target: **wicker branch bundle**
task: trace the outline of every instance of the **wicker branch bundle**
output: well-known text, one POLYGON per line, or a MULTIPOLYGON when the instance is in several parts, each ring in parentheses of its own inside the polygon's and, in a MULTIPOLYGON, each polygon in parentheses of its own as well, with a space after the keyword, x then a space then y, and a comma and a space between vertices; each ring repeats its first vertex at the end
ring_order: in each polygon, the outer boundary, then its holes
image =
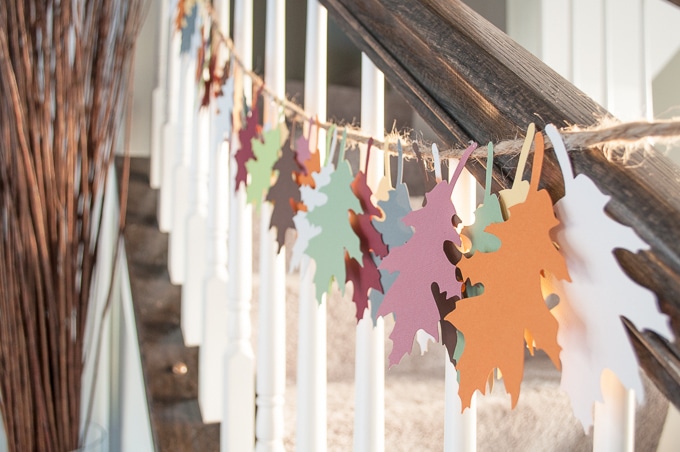
POLYGON ((97 242, 106 177, 116 149, 121 145, 129 95, 135 40, 141 25, 143 0, 5 0, 0 7, 0 219, 2 225, 0 244, 0 406, 7 434, 9 450, 63 451, 78 448, 85 325, 97 255, 97 242))

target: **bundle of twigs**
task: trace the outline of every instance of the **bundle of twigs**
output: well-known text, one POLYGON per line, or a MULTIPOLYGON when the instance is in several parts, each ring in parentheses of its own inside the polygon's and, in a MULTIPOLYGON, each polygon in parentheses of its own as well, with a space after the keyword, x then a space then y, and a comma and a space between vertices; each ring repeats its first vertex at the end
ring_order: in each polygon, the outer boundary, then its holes
POLYGON ((66 451, 79 447, 79 434, 85 326, 96 259, 102 200, 108 170, 121 139, 128 108, 133 50, 143 14, 141 0, 3 0, 0 6, 0 220, 2 227, 0 245, 0 404, 10 450, 66 451))

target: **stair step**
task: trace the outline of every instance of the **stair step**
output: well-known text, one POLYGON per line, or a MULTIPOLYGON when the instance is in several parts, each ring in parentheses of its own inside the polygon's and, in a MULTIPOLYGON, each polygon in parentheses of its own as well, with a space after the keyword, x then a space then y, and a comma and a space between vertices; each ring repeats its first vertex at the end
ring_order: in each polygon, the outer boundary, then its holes
POLYGON ((150 188, 148 176, 149 172, 149 158, 131 158, 129 193, 125 234, 125 242, 133 301, 152 430, 156 451, 219 451, 219 423, 203 424, 198 402, 198 347, 185 347, 180 327, 181 299, 181 287, 171 284, 167 270, 168 234, 160 233, 156 217, 158 192, 150 188))

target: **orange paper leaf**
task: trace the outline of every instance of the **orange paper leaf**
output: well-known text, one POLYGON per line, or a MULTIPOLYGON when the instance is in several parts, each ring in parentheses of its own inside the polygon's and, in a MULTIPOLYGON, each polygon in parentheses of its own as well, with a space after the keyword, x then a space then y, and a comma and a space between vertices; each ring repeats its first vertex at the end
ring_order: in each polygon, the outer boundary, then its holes
POLYGON ((536 134, 533 172, 527 200, 512 207, 509 221, 489 225, 485 230, 499 238, 502 246, 496 251, 489 253, 478 252, 468 259, 462 259, 458 265, 464 278, 474 283, 482 282, 485 290, 479 296, 462 299, 456 303, 456 308, 445 317, 465 336, 465 347, 457 366, 460 376, 459 394, 464 408, 469 406, 471 397, 475 390, 485 391, 489 375, 496 367, 502 371, 506 390, 511 394, 513 408, 517 402, 523 374, 525 331, 529 332, 536 345, 544 350, 559 369, 560 348, 557 342, 557 321, 550 313, 541 292, 541 273, 547 269, 560 279, 569 279, 564 258, 555 247, 548 232, 557 225, 550 196, 545 190, 537 190, 543 156, 543 140, 541 134, 536 134))

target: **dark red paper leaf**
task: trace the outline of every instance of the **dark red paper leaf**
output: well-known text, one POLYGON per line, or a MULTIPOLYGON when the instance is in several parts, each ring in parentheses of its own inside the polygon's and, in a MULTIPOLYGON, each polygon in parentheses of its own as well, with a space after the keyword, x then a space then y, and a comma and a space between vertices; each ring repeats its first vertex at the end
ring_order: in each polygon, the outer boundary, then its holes
POLYGON ((248 172, 245 165, 248 160, 254 159, 254 154, 252 148, 252 139, 259 138, 259 129, 258 124, 259 120, 258 101, 261 95, 263 87, 260 87, 252 103, 252 108, 247 117, 245 123, 245 127, 239 130, 240 149, 235 154, 235 158, 237 166, 237 172, 235 182, 235 191, 237 191, 242 184, 246 185, 248 172))

